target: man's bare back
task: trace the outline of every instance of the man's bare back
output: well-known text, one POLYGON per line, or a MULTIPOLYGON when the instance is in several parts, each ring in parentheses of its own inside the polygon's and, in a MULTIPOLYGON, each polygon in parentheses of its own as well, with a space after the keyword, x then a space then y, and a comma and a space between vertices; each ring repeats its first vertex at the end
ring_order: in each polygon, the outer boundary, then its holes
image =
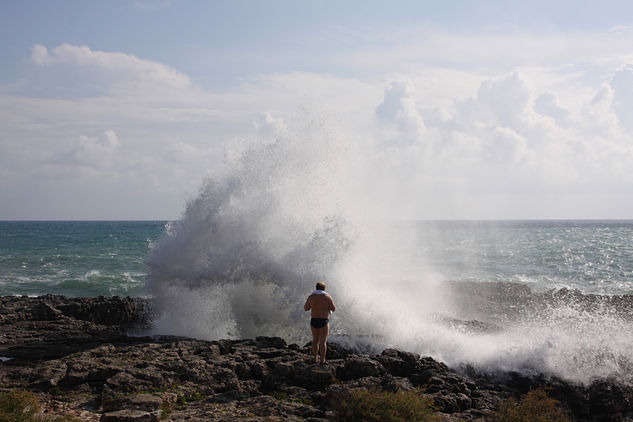
POLYGON ((311 310, 311 317, 316 318, 329 318, 330 314, 330 311, 335 311, 336 307, 332 298, 329 294, 325 293, 323 294, 311 294, 308 298, 304 307, 305 311, 311 310))

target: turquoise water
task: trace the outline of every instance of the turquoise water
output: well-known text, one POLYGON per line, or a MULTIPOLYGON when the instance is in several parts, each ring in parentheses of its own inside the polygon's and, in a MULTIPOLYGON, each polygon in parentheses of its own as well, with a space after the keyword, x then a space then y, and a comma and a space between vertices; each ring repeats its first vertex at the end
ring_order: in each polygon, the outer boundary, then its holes
MULTIPOLYGON (((410 237, 412 233, 419 241, 420 259, 426 260, 431 268, 447 280, 515 282, 525 283, 535 290, 568 287, 587 292, 607 294, 633 294, 633 221, 491 221, 487 222, 418 222, 400 223, 398 229, 410 237)), ((145 285, 147 273, 146 261, 153 245, 165 235, 165 221, 131 222, 0 222, 0 295, 38 295, 50 293, 74 296, 121 295, 141 296, 148 295, 145 285)))
POLYGON ((165 222, 80 222, 0 222, 0 295, 39 295, 49 293, 74 296, 121 295, 140 296, 146 295, 145 282, 147 271, 145 261, 151 247, 164 233, 165 222))

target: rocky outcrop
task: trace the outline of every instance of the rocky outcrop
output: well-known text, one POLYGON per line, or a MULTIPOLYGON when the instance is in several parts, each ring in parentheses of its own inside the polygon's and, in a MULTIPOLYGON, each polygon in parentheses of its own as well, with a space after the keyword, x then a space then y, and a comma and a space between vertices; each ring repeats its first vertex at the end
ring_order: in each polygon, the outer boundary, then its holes
POLYGON ((482 420, 496 409, 501 401, 509 397, 517 397, 534 387, 548 387, 550 394, 571 410, 577 420, 623 420, 633 414, 633 388, 606 381, 597 382, 589 386, 576 386, 560 380, 509 374, 501 380, 473 372, 459 373, 432 358, 388 348, 379 354, 366 354, 332 343, 328 350, 328 365, 312 364, 310 357, 310 345, 287 344, 282 338, 270 337, 240 340, 205 341, 171 336, 135 337, 126 334, 126 330, 147 323, 150 307, 146 300, 127 298, 66 298, 58 296, 44 296, 37 298, 0 298, 0 356, 4 358, 0 364, 0 390, 25 388, 39 394, 46 410, 53 413, 71 412, 82 420, 105 421, 211 420, 222 421, 243 420, 250 421, 283 420, 324 421, 330 418, 338 400, 357 389, 372 388, 392 392, 419 388, 432 399, 444 420, 482 420))
POLYGON ((0 297, 0 323, 6 323, 22 321, 52 321, 67 318, 109 326, 116 326, 124 329, 148 323, 151 319, 150 301, 140 298, 121 297, 117 296, 111 297, 100 296, 95 298, 82 297, 78 298, 71 298, 51 294, 35 298, 27 297, 0 297))

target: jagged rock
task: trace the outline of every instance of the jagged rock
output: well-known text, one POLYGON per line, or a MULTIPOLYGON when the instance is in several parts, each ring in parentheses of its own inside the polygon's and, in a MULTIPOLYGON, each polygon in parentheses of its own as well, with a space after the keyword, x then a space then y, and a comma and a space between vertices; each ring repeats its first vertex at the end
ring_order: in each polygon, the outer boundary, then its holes
POLYGON ((262 360, 258 360, 253 362, 247 362, 246 364, 249 368, 252 375, 255 379, 262 380, 268 375, 270 371, 267 365, 262 360))
POLYGON ((376 358, 390 374, 401 377, 410 375, 412 373, 420 369, 419 359, 420 359, 419 355, 411 353, 403 352, 392 349, 386 349, 378 356, 376 358))
POLYGON ((64 362, 57 360, 50 361, 38 371, 36 383, 39 383, 49 387, 56 387, 60 382, 66 375, 67 370, 67 366, 64 362))
POLYGON ((282 338, 276 337, 268 337, 260 336, 255 338, 257 347, 262 348, 272 348, 281 349, 286 348, 287 344, 282 338))
POLYGON ((138 410, 121 410, 117 411, 103 414, 100 420, 102 422, 160 422, 160 411, 149 412, 138 410))
POLYGON ((135 384, 136 380, 132 375, 125 372, 119 372, 114 375, 106 380, 106 383, 112 388, 120 389, 123 388, 129 388, 135 384))
MULTIPOLYGON (((326 357, 329 360, 344 359, 352 353, 352 351, 336 343, 329 343, 327 348, 326 357)), ((311 350, 311 343, 310 341, 309 346, 311 350)))
POLYGON ((352 380, 365 377, 377 376, 385 374, 386 372, 385 368, 378 362, 366 356, 353 356, 346 359, 343 367, 339 373, 341 380, 352 380))
MULTIPOLYGON (((65 298, 61 296, 46 295, 39 298, 17 297, 0 297, 0 357, 0 390, 27 388, 35 392, 46 402, 58 395, 71 399, 63 405, 81 416, 81 420, 130 421, 157 420, 162 409, 168 411, 172 420, 204 420, 207 415, 222 415, 219 420, 285 420, 324 421, 332 416, 334 402, 360 389, 373 389, 390 392, 406 391, 417 387, 433 400, 446 421, 479 420, 489 415, 508 397, 516 398, 533 388, 548 388, 548 393, 570 410, 577 421, 621 421, 633 417, 633 387, 610 380, 599 380, 587 386, 575 385, 558 379, 512 374, 494 378, 467 367, 455 371, 429 357, 388 348, 379 354, 362 354, 333 342, 329 343, 327 365, 312 364, 310 346, 301 347, 277 337, 258 337, 254 339, 207 341, 171 336, 133 337, 125 335, 126 329, 144 321, 150 308, 148 300, 127 298, 65 298)), ((523 295, 523 289, 508 288, 506 294, 523 295)), ((551 294, 553 300, 568 298, 571 293, 551 294)))
POLYGON ((395 377, 391 375, 386 375, 382 378, 381 385, 382 389, 389 392, 408 391, 412 390, 414 387, 408 378, 404 377, 395 377))
POLYGON ((142 394, 128 395, 124 396, 122 401, 122 408, 127 409, 142 410, 150 412, 160 410, 163 404, 163 399, 156 395, 145 393, 140 393, 142 394))
POLYGON ((50 321, 59 319, 63 317, 63 313, 59 310, 47 303, 43 301, 41 301, 34 306, 31 311, 32 316, 33 320, 50 321))
POLYGON ((472 402, 468 396, 464 394, 460 393, 455 394, 453 393, 446 394, 440 394, 432 395, 433 400, 436 408, 442 412, 450 414, 456 413, 470 409, 472 405, 472 402))
POLYGON ((294 365, 289 362, 278 362, 274 367, 272 371, 273 374, 280 377, 284 377, 287 379, 292 379, 294 375, 295 371, 294 365))
POLYGON ((305 364, 296 367, 292 379, 295 385, 308 388, 321 388, 336 382, 336 367, 329 364, 324 365, 318 364, 305 364))

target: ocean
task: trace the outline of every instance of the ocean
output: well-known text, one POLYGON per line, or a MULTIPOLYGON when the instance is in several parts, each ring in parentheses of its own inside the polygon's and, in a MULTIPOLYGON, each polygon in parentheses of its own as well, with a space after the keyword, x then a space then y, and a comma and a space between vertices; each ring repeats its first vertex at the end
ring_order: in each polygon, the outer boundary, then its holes
MULTIPOLYGON (((396 224, 397 230, 419 236, 419 255, 445 280, 479 282, 509 282, 524 283, 536 292, 567 287, 587 293, 607 294, 633 294, 633 221, 595 220, 574 221, 560 220, 556 221, 476 221, 400 222, 396 224)), ((166 235, 166 221, 89 221, 21 222, 0 222, 0 295, 41 295, 49 293, 76 296, 118 295, 149 296, 146 281, 148 272, 147 261, 153 245, 166 235)))
POLYGON ((114 295, 147 296, 145 285, 147 273, 146 261, 152 244, 164 234, 166 222, 144 221, 61 221, 49 222, 41 221, 28 222, 0 222, 0 295, 41 295, 49 293, 71 296, 83 296, 114 295))
POLYGON ((514 371, 551 374, 582 383, 611 376, 628 383, 633 381, 633 319, 622 305, 633 301, 633 221, 401 221, 393 223, 352 224, 342 219, 326 219, 302 232, 294 225, 288 230, 239 216, 215 212, 207 200, 189 206, 182 221, 0 222, 0 295, 41 295, 49 293, 73 296, 121 295, 153 297, 159 313, 152 333, 184 335, 209 339, 276 335, 297 343, 310 340, 302 305, 316 280, 326 280, 339 309, 332 318, 332 340, 375 348, 396 347, 435 357, 456 368, 474 366, 486 371, 514 371), (623 297, 618 306, 599 298, 623 297))

